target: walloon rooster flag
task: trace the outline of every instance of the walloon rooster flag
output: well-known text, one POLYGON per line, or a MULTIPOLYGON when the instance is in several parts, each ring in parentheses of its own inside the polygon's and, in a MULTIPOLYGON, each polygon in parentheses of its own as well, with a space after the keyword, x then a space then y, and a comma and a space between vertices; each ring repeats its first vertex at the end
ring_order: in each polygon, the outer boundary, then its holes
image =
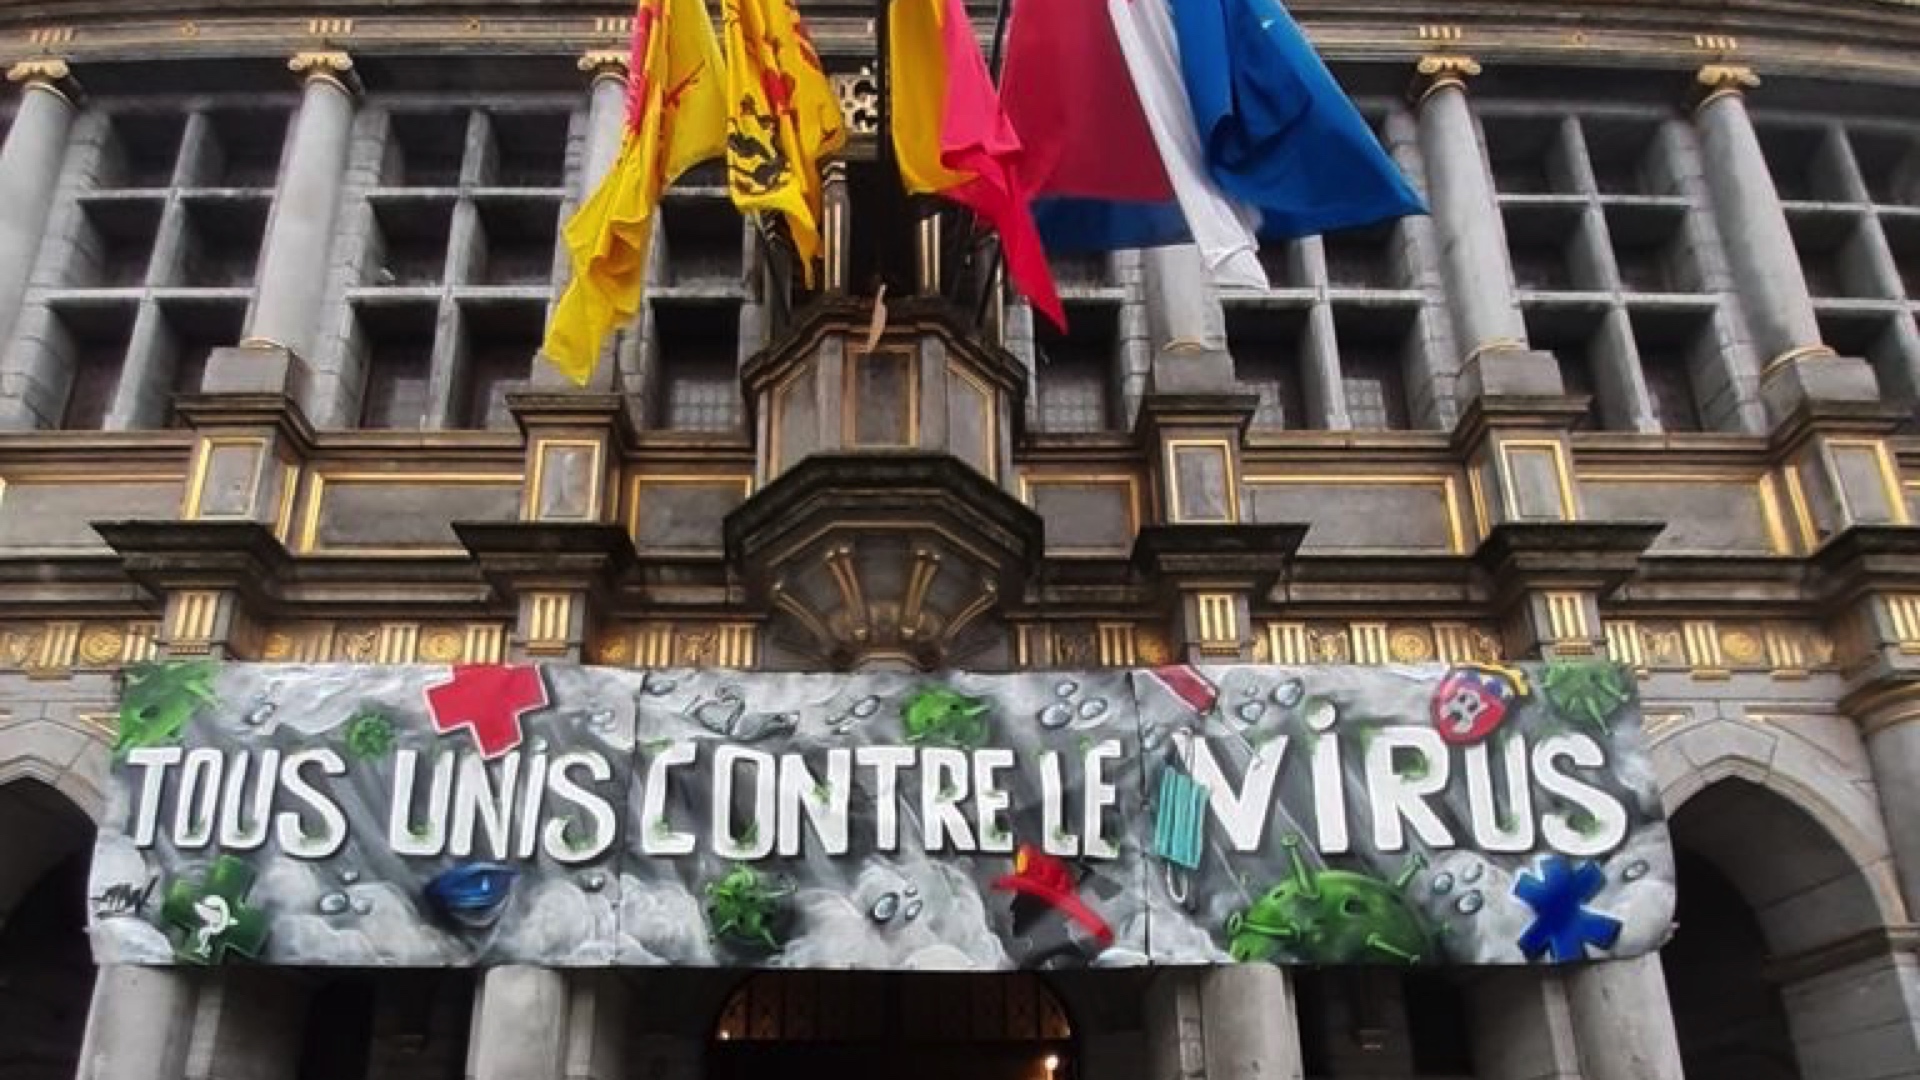
POLYGON ((1028 300, 1059 327, 1065 322, 1055 284, 1017 172, 1024 148, 1000 104, 962 0, 891 0, 889 36, 891 131, 898 168, 909 192, 935 193, 969 208, 998 230, 1011 279, 1028 300))
POLYGON ((1267 278, 1257 258, 1258 239, 1305 236, 1425 212, 1422 204, 1278 0, 1030 0, 1013 8, 1002 91, 1013 125, 1028 149, 1021 171, 1049 250, 1090 252, 1191 241, 1198 246, 1215 281, 1223 285, 1265 287, 1267 278))
POLYGON ((634 317, 641 302, 653 220, 662 192, 688 168, 723 153, 725 130, 724 72, 712 25, 701 0, 640 0, 634 20, 626 130, 617 159, 592 196, 569 221, 564 232, 573 270, 572 280, 551 317, 541 351, 554 366, 581 385, 588 381, 609 331, 634 317))

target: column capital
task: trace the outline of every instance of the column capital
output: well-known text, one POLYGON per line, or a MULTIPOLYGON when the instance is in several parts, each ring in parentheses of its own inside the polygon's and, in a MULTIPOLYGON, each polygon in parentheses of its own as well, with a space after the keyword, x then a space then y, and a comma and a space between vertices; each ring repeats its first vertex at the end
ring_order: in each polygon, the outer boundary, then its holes
POLYGON ((1693 109, 1697 112, 1722 97, 1743 95, 1746 90, 1759 87, 1761 80, 1751 67, 1735 64, 1715 63, 1702 66, 1696 73, 1692 92, 1698 96, 1693 109))
POLYGON ((72 105, 79 89, 67 60, 55 57, 43 57, 19 61, 10 66, 7 71, 7 81, 21 85, 24 90, 41 90, 51 94, 72 105))
POLYGON ((350 54, 339 50, 315 50, 295 53, 288 61, 288 69, 300 77, 304 86, 319 82, 331 84, 349 97, 357 97, 363 89, 350 54))
POLYGON ((1428 54, 1420 57, 1416 64, 1415 75, 1409 95, 1417 106, 1440 89, 1450 86, 1465 90, 1466 80, 1482 73, 1482 65, 1473 57, 1461 54, 1428 54))
POLYGON ((584 53, 577 59, 577 66, 580 71, 589 75, 591 82, 596 83, 604 79, 625 82, 630 75, 629 56, 626 51, 615 49, 594 49, 584 53))

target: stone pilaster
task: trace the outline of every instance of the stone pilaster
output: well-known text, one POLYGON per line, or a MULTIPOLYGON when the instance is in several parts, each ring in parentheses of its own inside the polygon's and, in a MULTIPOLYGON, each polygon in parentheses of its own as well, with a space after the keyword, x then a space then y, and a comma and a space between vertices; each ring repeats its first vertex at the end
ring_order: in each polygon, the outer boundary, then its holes
POLYGON ((1530 352, 1503 229, 1497 191, 1481 147, 1467 96, 1467 80, 1481 72, 1480 63, 1465 55, 1428 55, 1418 61, 1413 91, 1421 146, 1429 187, 1428 198, 1438 236, 1457 341, 1463 350, 1457 394, 1463 403, 1482 396, 1556 396, 1564 390, 1558 367, 1549 354, 1530 352))
POLYGON ((1134 563, 1159 585, 1178 653, 1193 662, 1226 663, 1252 661, 1254 642, 1250 607, 1267 593, 1296 551, 1306 527, 1288 523, 1249 523, 1243 517, 1243 441, 1258 399, 1235 391, 1230 359, 1225 350, 1200 349, 1155 355, 1152 391, 1143 400, 1135 434, 1147 454, 1153 481, 1152 525, 1142 527, 1134 545, 1134 563))
POLYGON ((483 976, 470 1037, 466 1076, 471 1080, 559 1080, 563 1075, 568 1028, 568 982, 566 974, 558 970, 516 965, 488 969, 483 976))
POLYGON ((197 989, 191 973, 177 969, 108 965, 97 971, 77 1073, 78 1080, 183 1080, 192 1033, 197 989))
POLYGON ((1823 341, 1791 233, 1758 138, 1746 108, 1745 93, 1761 81, 1749 67, 1714 63, 1698 70, 1695 87, 1700 96, 1693 118, 1703 147, 1706 180, 1733 278, 1762 362, 1760 389, 1771 421, 1778 424, 1807 400, 1874 401, 1879 394, 1872 370, 1864 360, 1838 357, 1823 341))
POLYGON ((1482 1080, 1581 1080, 1580 1063, 1571 1010, 1563 977, 1559 972, 1534 968, 1496 968, 1477 973, 1468 989, 1472 1043, 1477 1074, 1482 1080))
POLYGON ((525 436, 525 485, 518 523, 462 522, 454 526, 499 596, 514 605, 518 616, 512 646, 517 657, 581 662, 600 605, 614 594, 616 579, 634 558, 632 543, 618 519, 620 494, 615 488, 620 460, 633 435, 620 399, 612 395, 561 392, 512 394, 508 402, 525 436))
POLYGON ((351 59, 345 52, 311 52, 296 54, 288 67, 303 79, 304 90, 263 245, 255 300, 242 344, 263 349, 279 349, 304 359, 312 356, 323 303, 328 255, 335 236, 335 219, 347 163, 358 82, 351 59))
POLYGON ((51 58, 18 62, 7 71, 7 81, 21 86, 23 95, 0 151, 0 343, 9 340, 48 219, 76 109, 77 89, 66 61, 51 58))
POLYGON ((1197 969, 1166 968, 1153 976, 1144 1005, 1148 1062, 1143 1075, 1162 1080, 1292 1080, 1301 1076, 1303 1064, 1290 975, 1282 968, 1261 963, 1197 969))
POLYGON ((1566 977, 1567 993, 1578 1049, 1583 1080, 1683 1080, 1681 1057, 1671 1006, 1658 953, 1627 959, 1573 966, 1566 977))

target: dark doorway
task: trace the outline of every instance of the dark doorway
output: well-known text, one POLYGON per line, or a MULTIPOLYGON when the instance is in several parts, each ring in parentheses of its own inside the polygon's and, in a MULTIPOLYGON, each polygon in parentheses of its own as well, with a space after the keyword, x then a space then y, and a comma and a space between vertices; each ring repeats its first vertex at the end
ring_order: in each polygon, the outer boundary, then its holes
POLYGON ((861 972, 769 972, 750 977, 732 993, 715 1027, 709 1047, 709 1080, 756 1080, 772 1076, 831 1076, 838 1080, 1069 1080, 1077 1076, 1071 1025, 1058 1000, 1040 978, 1028 973, 965 975, 861 972))
POLYGON ((1786 1014, 1778 988, 1763 971, 1769 950, 1757 917, 1733 884, 1709 860, 1682 847, 1676 851, 1678 930, 1661 953, 1687 1080, 1801 1080, 1786 1014))
POLYGON ((87 816, 53 788, 29 779, 0 786, 0 1076, 12 1080, 71 1080, 77 1069, 95 975, 87 933, 87 878, 93 826, 87 816))

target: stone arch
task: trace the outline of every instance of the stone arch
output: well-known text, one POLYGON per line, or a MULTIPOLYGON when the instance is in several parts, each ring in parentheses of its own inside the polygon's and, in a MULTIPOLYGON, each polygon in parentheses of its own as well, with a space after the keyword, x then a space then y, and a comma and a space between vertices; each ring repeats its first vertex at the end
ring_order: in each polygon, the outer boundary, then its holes
POLYGON ((1868 777, 1844 775, 1790 733, 1759 730, 1750 722, 1716 720, 1690 727, 1652 748, 1664 803, 1677 842, 1709 858, 1756 908, 1775 953, 1795 952, 1856 933, 1905 924, 1908 912, 1900 893, 1885 824, 1868 777), (1819 919, 1798 918, 1822 902, 1836 903, 1819 919), (1789 844, 1805 856, 1799 866, 1785 853, 1789 844))
POLYGON ((106 814, 106 780, 109 769, 110 748, 103 732, 51 720, 39 720, 0 725, 0 788, 15 780, 35 780, 60 793, 91 820, 97 824, 106 814))
POLYGON ((25 1080, 47 1080, 74 1075, 94 976, 86 939, 86 874, 94 825, 84 810, 40 775, 51 772, 44 762, 30 762, 32 769, 16 760, 0 777, 0 1074, 25 1080))

